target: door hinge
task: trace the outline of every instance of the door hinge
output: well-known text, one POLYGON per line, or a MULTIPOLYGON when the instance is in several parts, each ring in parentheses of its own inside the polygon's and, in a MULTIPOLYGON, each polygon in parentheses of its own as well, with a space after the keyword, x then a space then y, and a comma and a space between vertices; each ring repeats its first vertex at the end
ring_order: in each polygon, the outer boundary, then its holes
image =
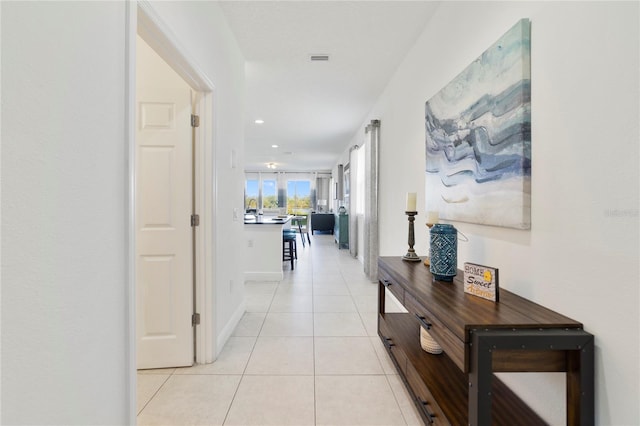
POLYGON ((199 215, 197 214, 192 214, 191 217, 191 225, 192 227, 199 226, 199 215))
POLYGON ((192 114, 191 117, 191 127, 199 127, 200 122, 199 117, 198 115, 192 114))
POLYGON ((200 314, 198 313, 194 313, 192 316, 192 326, 199 325, 200 325, 200 314))

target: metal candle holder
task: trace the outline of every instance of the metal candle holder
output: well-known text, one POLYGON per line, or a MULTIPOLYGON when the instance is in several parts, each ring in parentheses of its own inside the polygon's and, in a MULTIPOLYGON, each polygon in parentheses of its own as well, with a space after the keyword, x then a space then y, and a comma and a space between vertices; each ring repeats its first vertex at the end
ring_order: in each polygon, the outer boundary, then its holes
POLYGON ((403 260, 416 262, 421 260, 415 252, 414 248, 415 240, 414 226, 415 216, 417 215, 417 211, 406 211, 408 218, 409 225, 408 232, 408 242, 409 248, 407 253, 403 256, 403 260))
MULTIPOLYGON (((430 254, 429 254, 425 257, 424 264, 425 266, 429 267, 430 265, 430 254)), ((433 227, 434 223, 426 223, 426 225, 430 233, 431 228, 433 227)))

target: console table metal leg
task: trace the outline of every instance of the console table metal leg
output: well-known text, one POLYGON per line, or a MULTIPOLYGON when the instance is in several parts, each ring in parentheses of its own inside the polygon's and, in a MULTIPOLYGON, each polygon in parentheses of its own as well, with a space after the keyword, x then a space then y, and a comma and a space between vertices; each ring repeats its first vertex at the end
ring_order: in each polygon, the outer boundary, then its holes
POLYGON ((567 400, 567 425, 583 425, 590 426, 594 425, 594 411, 593 409, 595 401, 594 366, 594 346, 593 337, 575 350, 569 351, 567 355, 567 371, 566 378, 567 400))
POLYGON ((488 341, 482 338, 478 333, 474 333, 472 337, 471 356, 471 363, 469 375, 469 425, 474 426, 491 425, 491 413, 492 397, 491 393, 492 375, 492 357, 491 348, 488 341))
POLYGON ((473 330, 471 335, 469 385, 469 424, 475 426, 491 425, 491 418, 493 363, 493 356, 501 351, 534 351, 563 352, 567 362, 555 370, 547 365, 540 365, 535 369, 525 363, 511 363, 506 371, 565 371, 567 383, 567 425, 594 426, 594 350, 593 335, 577 329, 516 329, 508 330, 473 330))

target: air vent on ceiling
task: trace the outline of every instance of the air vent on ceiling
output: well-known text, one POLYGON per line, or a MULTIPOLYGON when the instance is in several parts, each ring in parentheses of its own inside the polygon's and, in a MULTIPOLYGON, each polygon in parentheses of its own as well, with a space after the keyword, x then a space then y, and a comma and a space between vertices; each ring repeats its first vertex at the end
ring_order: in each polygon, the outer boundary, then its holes
POLYGON ((310 56, 310 60, 313 61, 329 61, 329 55, 321 54, 315 54, 310 56))

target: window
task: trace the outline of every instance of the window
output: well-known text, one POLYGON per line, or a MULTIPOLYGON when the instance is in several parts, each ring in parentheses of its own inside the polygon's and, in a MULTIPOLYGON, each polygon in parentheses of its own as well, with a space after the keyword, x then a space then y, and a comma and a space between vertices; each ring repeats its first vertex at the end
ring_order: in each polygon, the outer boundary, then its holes
POLYGON ((282 172, 278 173, 264 172, 245 172, 245 180, 244 199, 245 209, 254 212, 261 210, 266 214, 283 214, 286 206, 286 212, 290 214, 308 215, 312 208, 312 190, 314 186, 317 173, 292 173, 286 174, 282 172))
POLYGON ((277 189, 277 184, 276 180, 262 180, 262 198, 263 204, 262 208, 267 209, 274 208, 278 208, 277 189))
POLYGON ((258 209, 260 208, 258 204, 259 198, 259 180, 247 179, 245 189, 245 210, 252 209, 258 209))
POLYGON ((287 182, 287 213, 292 214, 307 214, 311 206, 310 187, 310 181, 306 180, 291 180, 287 182))

